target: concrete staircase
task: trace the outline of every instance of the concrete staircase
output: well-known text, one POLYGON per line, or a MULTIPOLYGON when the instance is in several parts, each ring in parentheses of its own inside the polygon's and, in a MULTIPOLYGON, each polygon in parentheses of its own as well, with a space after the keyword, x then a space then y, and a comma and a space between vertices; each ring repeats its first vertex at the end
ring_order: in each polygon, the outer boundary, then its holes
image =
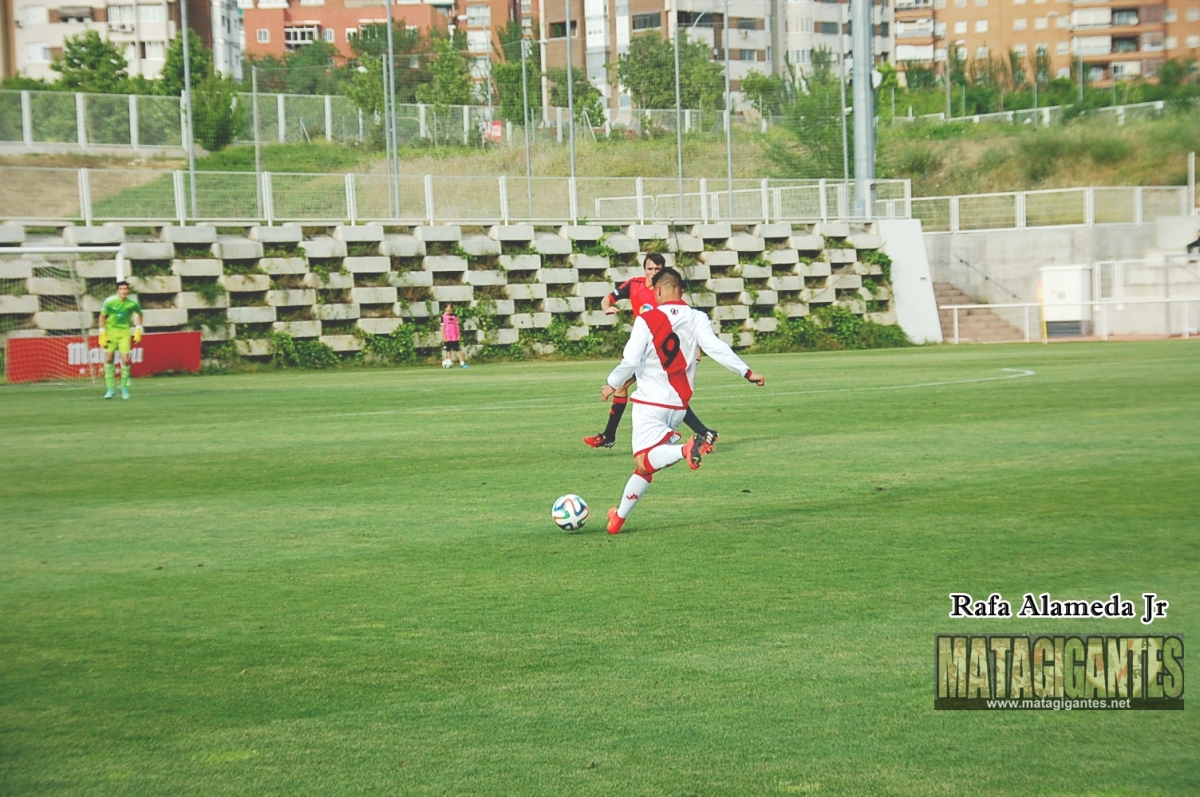
MULTIPOLYGON (((960 343, 989 343, 1020 342, 1024 341, 1024 333, 1001 318, 990 309, 958 309, 959 333, 958 338, 960 343)), ((948 306, 976 304, 975 300, 961 291, 950 283, 934 283, 935 296, 938 307, 943 339, 947 343, 954 343, 954 311, 941 308, 948 306)))

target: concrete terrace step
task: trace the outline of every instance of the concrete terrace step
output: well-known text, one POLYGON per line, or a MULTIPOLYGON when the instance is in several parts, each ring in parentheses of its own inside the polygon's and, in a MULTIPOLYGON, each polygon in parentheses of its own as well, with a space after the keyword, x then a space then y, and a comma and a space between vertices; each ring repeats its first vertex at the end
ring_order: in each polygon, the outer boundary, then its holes
MULTIPOLYGON (((967 308, 958 310, 958 342, 975 343, 992 343, 1024 341, 1024 334, 992 311, 985 308, 967 308)), ((951 284, 947 283, 935 283, 934 288, 944 340, 951 343, 954 339, 954 310, 942 309, 947 306, 976 304, 975 300, 951 284)))

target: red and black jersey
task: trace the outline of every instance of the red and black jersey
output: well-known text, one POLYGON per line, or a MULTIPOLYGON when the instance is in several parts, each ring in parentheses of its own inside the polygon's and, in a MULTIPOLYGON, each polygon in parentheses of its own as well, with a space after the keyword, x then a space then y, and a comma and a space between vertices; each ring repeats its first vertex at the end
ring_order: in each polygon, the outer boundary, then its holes
POLYGON ((657 300, 653 288, 648 285, 644 275, 627 280, 619 285, 610 295, 611 301, 615 302, 621 299, 626 299, 630 301, 633 314, 635 319, 644 312, 657 306, 657 300))

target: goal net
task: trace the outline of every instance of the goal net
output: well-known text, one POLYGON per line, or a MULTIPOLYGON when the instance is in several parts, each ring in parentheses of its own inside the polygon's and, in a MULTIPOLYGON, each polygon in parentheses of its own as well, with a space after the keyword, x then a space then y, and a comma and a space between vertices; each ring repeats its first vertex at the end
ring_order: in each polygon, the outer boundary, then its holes
POLYGON ((0 357, 5 381, 10 384, 45 381, 89 380, 95 382, 102 371, 103 356, 95 333, 103 300, 115 292, 115 282, 128 272, 118 247, 23 247, 0 249, 0 357))

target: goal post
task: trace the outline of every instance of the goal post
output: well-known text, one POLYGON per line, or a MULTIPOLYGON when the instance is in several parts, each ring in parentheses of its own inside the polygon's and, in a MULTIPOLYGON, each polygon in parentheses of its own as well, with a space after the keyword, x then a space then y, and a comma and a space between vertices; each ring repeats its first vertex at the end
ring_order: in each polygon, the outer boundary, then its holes
POLYGON ((0 249, 0 356, 3 360, 4 379, 9 384, 44 381, 97 380, 104 360, 96 336, 99 312, 105 298, 115 293, 115 283, 128 276, 129 270, 120 246, 23 246, 0 249))

